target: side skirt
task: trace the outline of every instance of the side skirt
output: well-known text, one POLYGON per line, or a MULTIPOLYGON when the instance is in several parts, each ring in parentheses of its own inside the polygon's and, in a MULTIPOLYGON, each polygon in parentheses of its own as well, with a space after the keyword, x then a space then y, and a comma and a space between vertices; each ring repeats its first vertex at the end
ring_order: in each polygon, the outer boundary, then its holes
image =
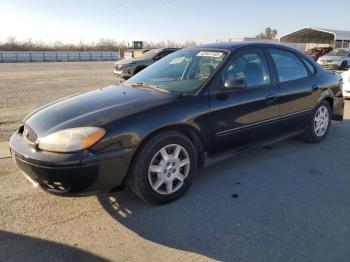
POLYGON ((303 130, 297 130, 299 131, 292 132, 280 137, 270 141, 266 142, 254 147, 249 148, 245 148, 238 151, 230 152, 216 156, 212 157, 205 156, 205 159, 203 167, 205 167, 213 165, 224 161, 230 159, 232 159, 244 153, 261 149, 269 145, 274 144, 279 142, 299 135, 303 133, 305 131, 303 130))

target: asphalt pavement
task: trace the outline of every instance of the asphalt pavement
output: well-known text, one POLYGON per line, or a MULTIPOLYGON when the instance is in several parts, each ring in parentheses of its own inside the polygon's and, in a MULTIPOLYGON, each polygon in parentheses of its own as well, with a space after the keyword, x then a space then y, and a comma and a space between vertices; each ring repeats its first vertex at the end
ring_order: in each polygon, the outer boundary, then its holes
POLYGON ((118 261, 255 261, 283 262, 294 261, 327 261, 346 262, 350 260, 350 100, 346 103, 346 119, 342 122, 333 122, 329 135, 321 144, 310 144, 296 138, 281 142, 265 149, 245 154, 239 157, 201 170, 187 193, 178 201, 162 206, 147 205, 134 196, 130 190, 104 195, 80 198, 66 198, 53 196, 31 186, 15 168, 10 159, 0 159, 0 261, 103 261, 107 260, 118 261))

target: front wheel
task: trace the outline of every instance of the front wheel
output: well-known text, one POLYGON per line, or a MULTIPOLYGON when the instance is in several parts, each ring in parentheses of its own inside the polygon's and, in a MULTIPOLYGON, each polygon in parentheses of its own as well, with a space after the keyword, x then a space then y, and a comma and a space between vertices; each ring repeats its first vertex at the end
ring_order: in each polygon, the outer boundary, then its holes
POLYGON ((174 131, 167 131, 158 134, 151 138, 139 149, 131 167, 129 175, 128 183, 135 194, 145 201, 154 204, 164 204, 175 200, 182 196, 190 185, 193 177, 197 170, 197 156, 195 148, 190 140, 184 134, 174 131))
POLYGON ((331 122, 331 109, 330 105, 327 101, 323 100, 318 105, 315 109, 313 113, 312 118, 304 134, 305 139, 310 142, 315 143, 322 141, 327 135, 330 128, 331 122))
POLYGON ((340 69, 345 70, 347 69, 348 65, 347 61, 343 61, 340 67, 340 69))

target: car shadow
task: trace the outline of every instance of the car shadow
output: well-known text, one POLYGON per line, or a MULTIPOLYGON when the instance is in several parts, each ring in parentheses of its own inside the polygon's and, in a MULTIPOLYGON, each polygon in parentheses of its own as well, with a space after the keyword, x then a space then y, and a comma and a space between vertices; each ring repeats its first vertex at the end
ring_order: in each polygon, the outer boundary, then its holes
POLYGON ((107 260, 87 252, 80 249, 54 242, 19 234, 4 231, 0 231, 0 261, 72 261, 107 261, 107 260))
MULTIPOLYGON (((177 201, 161 206, 148 205, 141 201, 128 189, 110 194, 98 196, 98 200, 105 210, 118 222, 143 238, 168 247, 190 252, 224 261, 292 261, 296 260, 311 261, 317 257, 331 258, 343 260, 344 251, 342 245, 330 251, 331 236, 343 234, 337 231, 343 223, 347 223, 346 217, 338 219, 327 211, 335 209, 334 202, 337 197, 343 198, 347 191, 345 187, 350 183, 349 179, 345 178, 342 169, 334 172, 326 164, 327 154, 334 152, 349 142, 350 121, 346 119, 343 123, 334 125, 329 136, 323 143, 315 144, 305 143, 297 138, 282 142, 260 151, 251 152, 242 156, 239 160, 229 160, 201 170, 187 193, 177 201), (334 186, 339 193, 330 202, 327 189, 331 192, 334 181, 338 181, 334 186), (348 179, 343 182, 339 189, 339 179, 348 179), (329 182, 329 188, 324 187, 329 182), (320 239, 320 233, 324 238, 320 239)), ((346 156, 342 159, 334 160, 342 164, 346 156)), ((344 206, 338 206, 336 210, 344 209, 344 206)))

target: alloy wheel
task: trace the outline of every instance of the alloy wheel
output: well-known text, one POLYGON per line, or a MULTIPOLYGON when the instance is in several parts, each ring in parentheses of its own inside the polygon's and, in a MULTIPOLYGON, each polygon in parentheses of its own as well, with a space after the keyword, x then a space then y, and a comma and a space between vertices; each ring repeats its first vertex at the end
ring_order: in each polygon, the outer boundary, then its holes
POLYGON ((154 191, 160 194, 171 194, 177 191, 183 186, 184 182, 188 175, 190 170, 190 160, 189 155, 187 151, 183 146, 176 144, 171 144, 163 147, 155 154, 150 163, 148 170, 148 179, 151 186, 154 191))
POLYGON ((316 135, 320 137, 324 135, 326 132, 328 127, 329 121, 329 115, 328 108, 325 106, 320 106, 317 111, 314 118, 314 130, 316 135))

